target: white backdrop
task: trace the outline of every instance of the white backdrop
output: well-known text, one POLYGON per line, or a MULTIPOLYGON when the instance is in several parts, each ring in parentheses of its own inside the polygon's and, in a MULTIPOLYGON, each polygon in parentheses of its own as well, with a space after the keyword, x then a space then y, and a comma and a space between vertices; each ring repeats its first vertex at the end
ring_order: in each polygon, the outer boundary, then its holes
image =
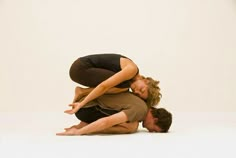
POLYGON ((95 53, 121 53, 133 59, 139 66, 141 74, 155 78, 159 80, 163 96, 160 105, 172 111, 232 111, 236 112, 236 103, 235 99, 236 89, 236 15, 236 2, 232 0, 168 0, 162 1, 156 0, 40 0, 0 0, 0 111, 62 111, 67 109, 66 105, 72 101, 75 84, 70 79, 68 73, 71 63, 80 56, 95 53))

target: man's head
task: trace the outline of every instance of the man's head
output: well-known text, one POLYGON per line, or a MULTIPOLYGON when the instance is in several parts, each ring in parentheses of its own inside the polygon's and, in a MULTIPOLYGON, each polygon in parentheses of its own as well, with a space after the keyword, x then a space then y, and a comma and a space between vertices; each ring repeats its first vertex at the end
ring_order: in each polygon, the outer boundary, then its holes
POLYGON ((172 121, 172 114, 165 109, 163 108, 157 108, 151 107, 148 111, 148 112, 144 121, 143 122, 143 127, 148 129, 149 132, 168 132, 169 129, 171 125, 172 121))

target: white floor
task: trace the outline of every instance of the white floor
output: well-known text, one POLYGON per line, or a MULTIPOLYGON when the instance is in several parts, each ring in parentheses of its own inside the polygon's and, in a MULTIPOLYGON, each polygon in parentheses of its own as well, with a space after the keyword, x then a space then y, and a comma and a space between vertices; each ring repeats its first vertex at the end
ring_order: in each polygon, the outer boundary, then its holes
POLYGON ((120 135, 104 135, 82 136, 56 136, 55 133, 62 131, 64 127, 67 127, 77 122, 76 118, 59 112, 51 113, 25 113, 8 113, 0 112, 0 158, 21 158, 66 157, 87 157, 117 158, 124 157, 148 157, 152 158, 155 157, 159 158, 174 157, 188 158, 195 157, 201 158, 203 157, 236 158, 236 113, 193 113, 179 112, 173 113, 173 123, 170 129, 170 132, 165 134, 161 133, 149 133, 140 127, 139 132, 134 134, 120 135))

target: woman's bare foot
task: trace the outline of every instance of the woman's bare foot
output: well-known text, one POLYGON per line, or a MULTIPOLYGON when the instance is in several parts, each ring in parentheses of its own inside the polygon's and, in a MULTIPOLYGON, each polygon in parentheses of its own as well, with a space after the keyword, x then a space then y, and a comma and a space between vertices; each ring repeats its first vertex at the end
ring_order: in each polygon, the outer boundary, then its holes
POLYGON ((94 88, 84 88, 77 86, 75 89, 75 94, 74 98, 73 103, 76 102, 80 101, 81 98, 89 94, 94 88))
POLYGON ((84 88, 77 86, 75 89, 75 95, 73 101, 73 103, 79 101, 84 95, 83 90, 84 88))

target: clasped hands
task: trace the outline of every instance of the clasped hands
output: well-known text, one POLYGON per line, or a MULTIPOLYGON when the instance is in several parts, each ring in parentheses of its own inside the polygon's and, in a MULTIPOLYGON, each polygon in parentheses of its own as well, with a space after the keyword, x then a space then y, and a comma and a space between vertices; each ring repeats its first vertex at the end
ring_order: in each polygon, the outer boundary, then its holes
POLYGON ((74 102, 76 103, 72 103, 68 105, 73 109, 65 110, 64 113, 70 114, 74 114, 80 109, 81 105, 82 104, 78 102, 74 102))
MULTIPOLYGON (((60 136, 69 135, 79 135, 78 130, 76 127, 77 127, 75 124, 74 126, 67 128, 66 127, 64 132, 57 133, 56 135, 60 136)), ((74 114, 80 109, 81 103, 77 102, 73 103, 72 103, 67 106, 69 106, 73 109, 65 110, 64 113, 70 114, 74 114)))

